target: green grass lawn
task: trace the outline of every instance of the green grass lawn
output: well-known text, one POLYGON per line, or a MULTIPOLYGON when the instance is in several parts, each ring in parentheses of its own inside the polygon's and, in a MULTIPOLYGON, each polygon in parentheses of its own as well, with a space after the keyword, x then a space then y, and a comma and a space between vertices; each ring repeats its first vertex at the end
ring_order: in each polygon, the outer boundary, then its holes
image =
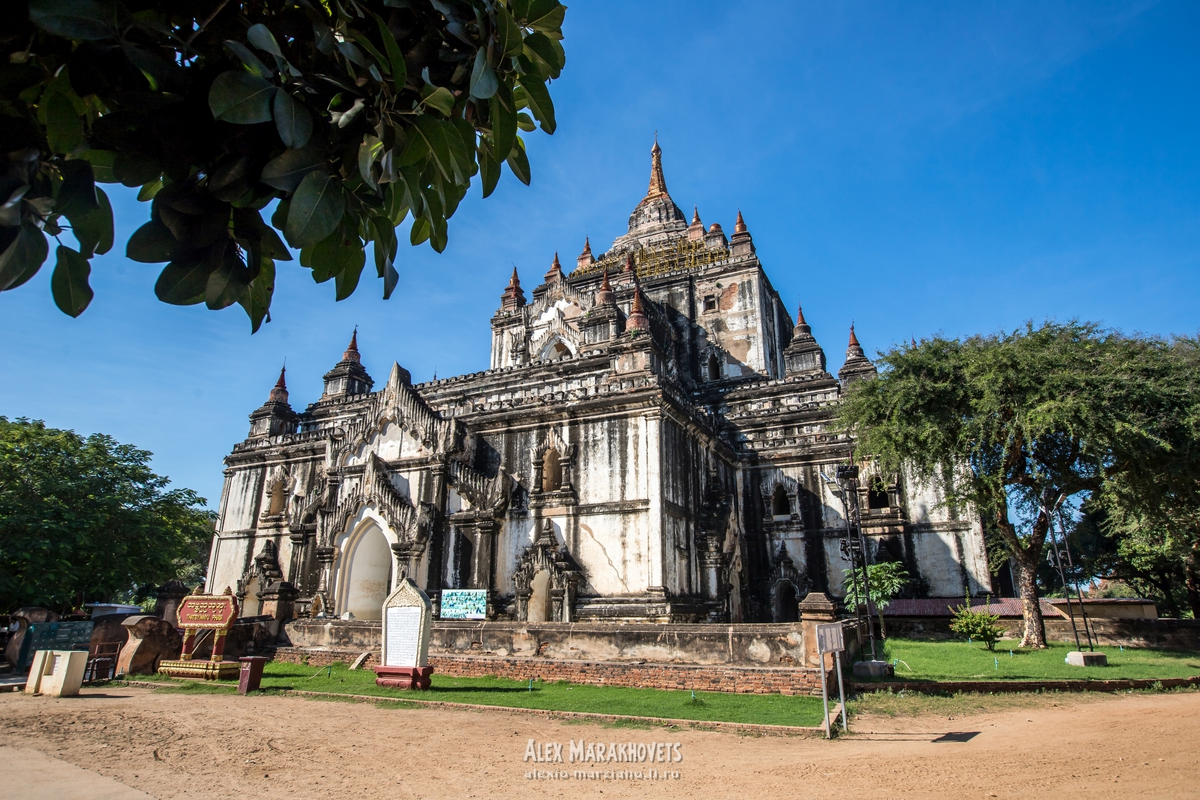
POLYGON ((1077 648, 1061 643, 1053 643, 1045 650, 1010 649, 1010 642, 1000 642, 992 653, 978 643, 947 641, 925 641, 891 638, 885 643, 885 656, 888 661, 899 660, 895 667, 895 680, 1063 680, 1158 679, 1200 676, 1200 653, 1126 648, 1110 647, 1096 648, 1107 655, 1108 667, 1078 667, 1065 664, 1066 653, 1077 648))
MULTIPOLYGON (((821 725, 822 705, 820 697, 697 692, 693 703, 691 691, 673 691, 533 681, 531 692, 529 683, 491 677, 456 677, 433 674, 431 689, 420 693, 375 686, 375 675, 370 669, 351 671, 343 664, 334 664, 331 670, 280 662, 269 662, 265 667, 261 687, 269 691, 296 690, 365 695, 391 700, 419 699, 458 703, 678 719, 815 727, 821 725)), ((226 691, 236 687, 236 681, 206 683, 175 680, 180 691, 226 691)), ((157 679, 172 680, 160 674, 157 679)))

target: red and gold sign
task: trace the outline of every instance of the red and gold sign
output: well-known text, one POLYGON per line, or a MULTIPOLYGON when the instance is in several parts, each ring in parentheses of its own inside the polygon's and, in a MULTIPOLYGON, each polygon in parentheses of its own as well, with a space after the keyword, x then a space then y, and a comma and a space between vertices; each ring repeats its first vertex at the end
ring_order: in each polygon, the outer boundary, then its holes
POLYGON ((190 595, 183 599, 178 610, 178 626, 184 629, 227 629, 232 626, 237 616, 237 607, 235 598, 229 595, 190 595))
POLYGON ((160 662, 159 671, 174 677, 216 680, 237 677, 241 665, 237 662, 227 662, 222 659, 226 637, 238 616, 238 604, 227 587, 223 595, 188 595, 182 601, 177 612, 179 628, 183 630, 183 638, 180 659, 160 662), (213 630, 214 636, 211 659, 207 661, 194 661, 192 655, 197 639, 197 633, 202 630, 213 630))

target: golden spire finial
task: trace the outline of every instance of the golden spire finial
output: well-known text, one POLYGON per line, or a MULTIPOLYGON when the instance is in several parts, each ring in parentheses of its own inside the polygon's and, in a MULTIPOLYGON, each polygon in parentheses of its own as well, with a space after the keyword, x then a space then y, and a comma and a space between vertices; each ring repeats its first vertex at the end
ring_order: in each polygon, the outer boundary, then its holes
POLYGON ((661 149, 657 141, 657 133, 656 131, 654 144, 652 148, 652 169, 648 191, 645 200, 653 199, 665 196, 668 194, 662 167, 661 156, 661 149))

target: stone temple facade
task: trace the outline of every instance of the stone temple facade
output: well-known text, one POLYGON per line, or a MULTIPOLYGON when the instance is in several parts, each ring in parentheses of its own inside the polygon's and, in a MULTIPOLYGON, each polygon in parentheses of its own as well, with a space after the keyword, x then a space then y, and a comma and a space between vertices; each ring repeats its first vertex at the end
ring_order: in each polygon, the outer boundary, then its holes
MULTIPOLYGON (((519 621, 656 621, 763 622, 796 620, 797 601, 813 590, 839 596, 848 560, 840 545, 845 531, 842 506, 824 479, 850 459, 852 442, 830 431, 831 415, 846 385, 876 374, 851 328, 845 364, 835 378, 801 311, 793 320, 764 271, 741 213, 729 239, 718 223, 705 228, 696 212, 689 222, 668 193, 656 142, 648 191, 629 217, 628 231, 597 257, 587 242, 569 274, 556 256, 543 281, 527 297, 515 270, 492 322, 490 370, 416 385, 398 364, 380 386, 361 364, 356 337, 324 379, 324 394, 300 414, 292 410, 282 372, 266 403, 251 414, 250 436, 229 455, 208 583, 210 591, 234 586, 246 617, 293 602, 297 613, 378 620, 382 601, 402 573, 414 578, 436 601, 442 588, 489 589, 489 615, 519 621)), ((874 475, 867 466, 859 498, 871 558, 904 562, 913 578, 909 596, 958 597, 990 590, 991 582, 979 517, 956 515, 939 504, 939 486, 918 485, 901 475, 874 475)))

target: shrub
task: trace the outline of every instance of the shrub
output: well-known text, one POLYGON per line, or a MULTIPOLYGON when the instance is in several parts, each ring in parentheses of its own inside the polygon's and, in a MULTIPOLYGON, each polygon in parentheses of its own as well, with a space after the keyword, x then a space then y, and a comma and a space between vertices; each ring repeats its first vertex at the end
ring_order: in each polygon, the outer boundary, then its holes
POLYGON ((964 604, 956 609, 950 627, 952 631, 967 636, 972 640, 978 639, 984 643, 989 651, 993 650, 996 643, 1004 632, 1004 628, 999 623, 999 615, 992 614, 986 609, 990 607, 990 595, 988 599, 989 606, 983 610, 972 609, 969 596, 965 598, 964 604))

